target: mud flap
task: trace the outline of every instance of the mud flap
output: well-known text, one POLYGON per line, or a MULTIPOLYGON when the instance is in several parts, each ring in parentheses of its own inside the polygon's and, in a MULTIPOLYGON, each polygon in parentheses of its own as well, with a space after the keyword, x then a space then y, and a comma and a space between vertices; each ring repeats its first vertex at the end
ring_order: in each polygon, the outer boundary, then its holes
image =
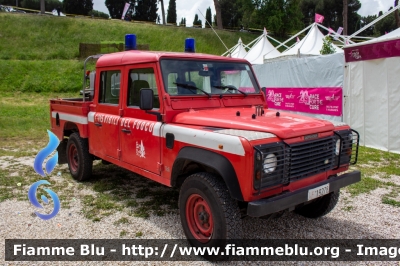
POLYGON ((67 144, 68 140, 66 139, 62 140, 57 148, 58 154, 58 164, 66 164, 67 162, 67 150, 66 152, 67 144))

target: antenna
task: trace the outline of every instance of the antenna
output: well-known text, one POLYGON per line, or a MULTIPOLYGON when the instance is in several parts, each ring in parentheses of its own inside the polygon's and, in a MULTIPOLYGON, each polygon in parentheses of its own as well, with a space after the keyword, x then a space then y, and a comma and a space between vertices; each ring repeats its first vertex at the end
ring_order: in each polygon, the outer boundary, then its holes
POLYGON ((217 33, 213 28, 211 24, 209 22, 205 17, 202 12, 198 9, 198 10, 208 24, 211 28, 213 31, 217 36, 222 43, 226 49, 228 53, 229 57, 231 57, 231 54, 229 50, 225 44, 217 33))

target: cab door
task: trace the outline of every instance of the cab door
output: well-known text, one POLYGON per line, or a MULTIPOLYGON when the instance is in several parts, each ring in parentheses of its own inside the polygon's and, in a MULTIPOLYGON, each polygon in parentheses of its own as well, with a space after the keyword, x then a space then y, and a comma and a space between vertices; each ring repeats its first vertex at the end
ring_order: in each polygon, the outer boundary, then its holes
POLYGON ((155 77, 156 64, 142 64, 140 65, 127 67, 125 71, 126 75, 126 89, 124 89, 124 99, 122 103, 123 113, 120 122, 119 130, 121 155, 121 161, 141 168, 156 174, 160 174, 160 157, 161 159, 159 131, 161 126, 161 121, 157 121, 159 116, 153 114, 158 112, 160 107, 158 95, 158 89, 160 86, 155 77), (149 88, 153 90, 154 94, 154 108, 151 113, 144 111, 139 108, 140 98, 140 90, 144 88, 149 88))
POLYGON ((89 114, 90 147, 90 152, 95 155, 106 160, 109 156, 114 159, 119 159, 119 138, 120 102, 120 90, 122 78, 122 71, 119 69, 111 69, 109 70, 102 70, 99 74, 99 81, 95 84, 99 84, 99 92, 97 96, 97 103, 89 114))

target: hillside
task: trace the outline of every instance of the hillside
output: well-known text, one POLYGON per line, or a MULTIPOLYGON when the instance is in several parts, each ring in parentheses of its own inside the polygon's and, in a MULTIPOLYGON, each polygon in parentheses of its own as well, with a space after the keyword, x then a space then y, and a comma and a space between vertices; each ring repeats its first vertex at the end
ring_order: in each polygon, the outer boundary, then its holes
MULTIPOLYGON (((0 92, 70 92, 80 90, 83 61, 78 59, 79 53, 79 43, 97 43, 107 41, 123 41, 126 33, 135 33, 139 44, 149 44, 151 51, 184 51, 184 40, 188 37, 196 38, 196 52, 221 55, 225 50, 225 48, 211 29, 201 29, 165 26, 142 23, 133 23, 116 20, 102 20, 82 18, 59 17, 22 14, 10 14, 0 13, 0 92)), ((228 47, 235 45, 240 36, 244 43, 248 43, 259 35, 240 32, 217 31, 219 35, 228 47)))

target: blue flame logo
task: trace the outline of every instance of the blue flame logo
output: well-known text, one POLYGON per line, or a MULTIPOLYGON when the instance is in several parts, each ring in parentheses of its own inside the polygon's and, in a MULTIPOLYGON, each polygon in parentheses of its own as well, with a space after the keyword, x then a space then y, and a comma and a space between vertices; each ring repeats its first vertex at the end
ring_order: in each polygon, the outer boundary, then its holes
MULTIPOLYGON (((36 157, 33 166, 35 171, 40 175, 44 177, 46 176, 42 166, 46 158, 54 152, 57 148, 59 144, 59 140, 51 131, 47 130, 49 138, 49 144, 39 152, 36 157)), ((60 202, 58 197, 56 193, 49 189, 45 188, 44 189, 50 196, 53 202, 54 206, 53 211, 49 214, 43 214, 36 212, 35 213, 38 217, 44 220, 48 220, 54 217, 59 212, 60 208, 60 202)), ((36 197, 37 190, 40 185, 44 184, 51 185, 48 181, 44 180, 40 180, 32 184, 28 192, 28 196, 29 200, 35 207, 40 208, 44 208, 38 201, 36 197)), ((46 173, 49 174, 53 171, 58 161, 58 152, 56 152, 52 157, 48 159, 45 165, 46 173)), ((49 203, 48 198, 42 194, 41 198, 45 205, 49 203)))
MULTIPOLYGON (((38 153, 35 159, 34 164, 34 170, 40 175, 44 177, 46 176, 46 175, 43 170, 42 166, 45 159, 48 156, 57 149, 58 145, 59 145, 59 141, 57 137, 51 131, 47 130, 49 137, 49 142, 47 146, 38 153)), ((56 165, 58 161, 58 152, 56 152, 54 156, 47 160, 46 165, 45 164, 46 173, 49 174, 52 172, 56 165)))
MULTIPOLYGON (((53 211, 49 214, 43 214, 36 212, 35 213, 38 217, 44 220, 48 220, 54 217, 59 212, 60 208, 60 202, 58 197, 56 193, 49 189, 45 188, 44 189, 50 196, 53 201, 54 205, 54 207, 53 211)), ((38 201, 36 197, 37 190, 40 185, 45 184, 49 185, 51 184, 47 181, 46 180, 42 180, 35 182, 30 188, 28 193, 28 197, 30 201, 35 207, 39 208, 43 208, 43 207, 38 201)), ((46 204, 50 203, 47 197, 41 194, 41 198, 45 204, 46 204)))

